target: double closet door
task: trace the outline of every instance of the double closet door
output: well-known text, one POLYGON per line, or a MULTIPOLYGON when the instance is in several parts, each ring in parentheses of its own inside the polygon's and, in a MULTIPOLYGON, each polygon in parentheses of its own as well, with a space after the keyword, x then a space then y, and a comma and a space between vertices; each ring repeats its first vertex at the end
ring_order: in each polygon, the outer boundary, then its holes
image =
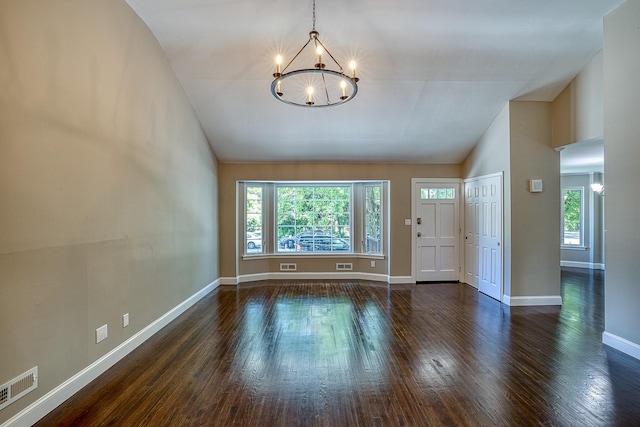
POLYGON ((492 175, 465 180, 465 281, 490 297, 500 300, 502 295, 503 265, 503 183, 502 174, 492 175))

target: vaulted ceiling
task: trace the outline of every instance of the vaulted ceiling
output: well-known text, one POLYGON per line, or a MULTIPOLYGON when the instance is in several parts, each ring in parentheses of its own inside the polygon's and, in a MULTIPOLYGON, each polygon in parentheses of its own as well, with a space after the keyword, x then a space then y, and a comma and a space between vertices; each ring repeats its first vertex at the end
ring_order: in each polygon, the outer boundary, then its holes
POLYGON ((269 92, 277 53, 289 60, 306 41, 312 26, 312 0, 126 0, 156 36, 185 91, 219 160, 229 162, 341 161, 440 163, 461 163, 509 99, 551 101, 602 47, 602 17, 624 1, 618 0, 316 0, 316 27, 329 50, 345 67, 352 58, 358 62, 359 94, 347 104, 326 108, 295 107, 277 101, 269 92))

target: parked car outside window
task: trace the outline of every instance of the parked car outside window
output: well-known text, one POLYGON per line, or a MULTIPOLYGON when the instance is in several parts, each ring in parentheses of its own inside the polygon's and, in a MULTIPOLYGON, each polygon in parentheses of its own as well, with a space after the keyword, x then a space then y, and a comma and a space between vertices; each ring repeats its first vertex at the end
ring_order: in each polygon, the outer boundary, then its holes
POLYGON ((261 235, 255 233, 249 232, 246 233, 247 249, 250 249, 248 250, 261 249, 262 247, 262 239, 261 235))
POLYGON ((327 251, 350 251, 350 244, 345 239, 329 236, 321 236, 317 235, 315 236, 302 236, 297 240, 296 249, 299 251, 314 251, 318 252, 327 251))

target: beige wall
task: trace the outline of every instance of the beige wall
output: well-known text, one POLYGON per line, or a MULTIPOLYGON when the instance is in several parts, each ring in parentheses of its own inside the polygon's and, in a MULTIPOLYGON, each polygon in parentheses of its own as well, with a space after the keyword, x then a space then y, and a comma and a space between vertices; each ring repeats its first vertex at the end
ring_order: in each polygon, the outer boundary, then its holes
POLYGON ((560 296, 560 155, 551 146, 551 102, 526 102, 510 101, 510 115, 511 201, 511 296, 560 296), (529 193, 529 179, 543 179, 543 193, 529 193))
POLYGON ((510 191, 511 185, 510 138, 510 110, 508 102, 498 115, 463 163, 463 176, 465 179, 503 172, 503 222, 504 226, 503 233, 503 294, 511 295, 511 195, 510 191))
POLYGON ((548 296, 556 297, 560 295, 560 211, 559 184, 560 176, 559 153, 551 148, 551 104, 543 102, 525 102, 511 101, 497 117, 463 164, 463 177, 468 178, 504 172, 503 206, 504 232, 503 236, 504 262, 503 293, 510 298, 548 296), (529 179, 543 179, 544 191, 536 194, 528 192, 529 179))
MULTIPOLYGON (((229 164, 221 163, 219 168, 220 192, 220 207, 221 251, 220 256, 221 276, 227 278, 235 278, 237 274, 247 274, 279 271, 279 263, 291 261, 286 258, 241 261, 240 265, 236 265, 237 251, 236 242, 238 233, 236 213, 236 182, 246 180, 291 180, 295 181, 334 180, 390 180, 390 227, 389 274, 393 277, 402 277, 411 276, 411 227, 404 225, 404 218, 411 218, 411 178, 458 178, 462 175, 460 165, 373 164, 327 163, 248 164, 229 164)), ((335 259, 296 259, 299 264, 299 271, 335 271, 335 259)), ((378 262, 375 270, 371 269, 368 260, 354 260, 354 268, 369 273, 386 273, 384 262, 378 262)))
POLYGON ((0 232, 0 384, 35 366, 39 366, 39 388, 0 412, 0 424, 102 356, 173 307, 218 278, 217 203, 217 165, 207 141, 184 94, 154 37, 123 0, 0 1, 0 232), (96 345, 95 328, 108 323, 110 337, 96 345), (122 314, 129 312, 131 325, 125 329, 121 328, 122 314))
POLYGON ((630 0, 606 17, 604 21, 604 67, 605 117, 604 128, 606 181, 605 212, 606 281, 605 286, 605 332, 629 342, 625 351, 635 350, 635 356, 640 358, 640 287, 638 280, 640 273, 639 251, 640 243, 640 199, 635 196, 640 177, 638 162, 640 158, 640 57, 640 0, 630 0))
POLYGON ((552 104, 552 147, 557 148, 573 143, 602 137, 604 116, 603 103, 603 54, 601 50, 555 99, 552 104))

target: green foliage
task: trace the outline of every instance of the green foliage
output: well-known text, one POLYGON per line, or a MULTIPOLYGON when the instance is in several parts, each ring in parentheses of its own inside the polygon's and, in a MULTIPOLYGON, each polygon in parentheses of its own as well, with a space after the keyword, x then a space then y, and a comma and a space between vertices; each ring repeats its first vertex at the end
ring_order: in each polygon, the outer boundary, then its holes
POLYGON ((262 186, 247 186, 246 189, 246 216, 247 218, 246 231, 251 232, 260 232, 262 228, 262 186))
POLYGON ((350 237, 350 210, 351 186, 277 186, 277 209, 278 239, 285 236, 298 234, 308 230, 321 230, 326 233, 339 237, 350 237))
POLYGON ((582 204, 581 199, 582 192, 579 190, 564 190, 564 230, 571 232, 580 231, 581 223, 581 208, 582 204))

